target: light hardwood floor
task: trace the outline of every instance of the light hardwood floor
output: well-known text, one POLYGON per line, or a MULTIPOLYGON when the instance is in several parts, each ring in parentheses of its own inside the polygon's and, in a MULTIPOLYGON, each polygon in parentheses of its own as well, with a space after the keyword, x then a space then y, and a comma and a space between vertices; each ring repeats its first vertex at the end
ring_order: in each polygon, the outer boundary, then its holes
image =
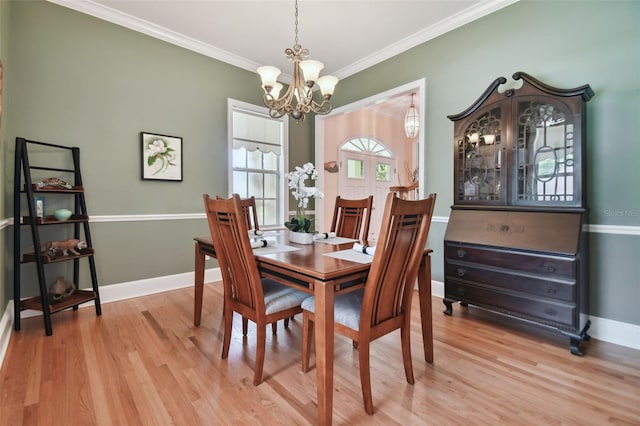
MULTIPOLYGON (((202 326, 193 327, 193 291, 189 288, 103 305, 103 316, 97 319, 93 307, 53 315, 53 336, 45 337, 41 317, 24 319, 22 331, 13 334, 0 374, 0 425, 212 425, 243 424, 284 425, 313 424, 315 419, 315 371, 301 373, 301 317, 297 316, 286 331, 280 322, 276 338, 268 333, 263 383, 257 387, 252 385, 255 329, 251 323, 247 340, 240 333, 241 321, 236 317, 228 361, 220 358, 222 339, 222 285, 213 284, 205 286, 202 326)), ((435 363, 425 364, 422 348, 416 296, 414 300, 412 340, 415 386, 405 383, 398 332, 372 343, 371 357, 374 416, 366 415, 362 406, 357 361, 351 342, 336 336, 335 361, 334 424, 425 425, 640 425, 640 351, 593 340, 585 344, 585 357, 570 355, 567 338, 537 328, 509 323, 475 309, 455 305, 453 317, 443 316, 441 299, 433 298, 434 313, 435 363)))

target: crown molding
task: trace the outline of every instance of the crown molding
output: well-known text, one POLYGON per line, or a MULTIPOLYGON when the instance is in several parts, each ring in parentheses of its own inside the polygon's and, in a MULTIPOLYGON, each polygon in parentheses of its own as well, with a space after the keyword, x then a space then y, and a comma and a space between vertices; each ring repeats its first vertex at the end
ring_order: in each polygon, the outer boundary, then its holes
MULTIPOLYGON (((256 62, 160 26, 124 13, 90 0, 45 0, 51 3, 59 5, 115 24, 150 36, 238 67, 253 72, 262 64, 256 62)), ((520 0, 487 0, 471 7, 451 17, 388 46, 335 72, 338 79, 343 79, 452 30, 515 3, 520 0)), ((285 74, 279 79, 287 83, 290 79, 290 75, 285 74)))
POLYGON ((147 35, 221 61, 249 71, 254 72, 260 64, 211 45, 194 39, 166 28, 132 16, 89 0, 47 0, 47 1, 115 24, 147 35))
POLYGON ((335 75, 340 79, 343 79, 417 46, 464 25, 485 16, 519 1, 520 0, 490 0, 482 2, 452 16, 450 18, 433 25, 388 46, 375 53, 355 62, 349 66, 336 71, 335 75))

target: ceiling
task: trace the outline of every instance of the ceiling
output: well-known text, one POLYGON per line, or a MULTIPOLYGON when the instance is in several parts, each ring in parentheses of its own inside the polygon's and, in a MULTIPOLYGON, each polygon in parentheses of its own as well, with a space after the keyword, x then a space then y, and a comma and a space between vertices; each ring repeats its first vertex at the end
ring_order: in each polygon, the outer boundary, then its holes
MULTIPOLYGON (((281 69, 284 83, 290 81, 291 65, 284 53, 284 49, 295 45, 294 18, 295 8, 293 0, 47 0, 52 2, 149 35, 253 72, 259 65, 273 65, 281 69)), ((308 58, 319 60, 326 65, 321 75, 332 74, 342 79, 465 24, 511 4, 518 0, 298 0, 298 43, 310 51, 308 58)))

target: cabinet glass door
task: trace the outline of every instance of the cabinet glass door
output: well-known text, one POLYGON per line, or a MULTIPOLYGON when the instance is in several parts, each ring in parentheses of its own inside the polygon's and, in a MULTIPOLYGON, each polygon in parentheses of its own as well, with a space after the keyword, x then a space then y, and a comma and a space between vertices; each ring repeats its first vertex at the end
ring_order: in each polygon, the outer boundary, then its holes
POLYGON ((503 168, 504 161, 502 148, 503 142, 501 121, 502 115, 501 108, 497 107, 480 114, 466 126, 463 134, 459 135, 457 142, 457 201, 464 203, 482 202, 484 204, 503 204, 505 199, 503 168))
POLYGON ((576 192, 580 177, 575 175, 578 167, 574 149, 575 132, 580 130, 572 122, 572 114, 558 105, 536 100, 518 101, 516 114, 517 134, 514 148, 516 177, 515 204, 556 205, 560 206, 579 205, 579 196, 576 192))

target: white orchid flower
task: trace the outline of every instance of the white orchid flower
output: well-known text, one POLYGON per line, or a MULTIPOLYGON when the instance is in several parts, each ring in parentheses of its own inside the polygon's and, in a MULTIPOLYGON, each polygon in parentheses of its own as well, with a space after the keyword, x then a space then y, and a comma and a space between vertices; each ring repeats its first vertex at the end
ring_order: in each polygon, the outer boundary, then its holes
POLYGON ((159 139, 155 139, 157 140, 152 141, 152 143, 148 144, 147 151, 148 151, 150 156, 155 156, 155 155, 164 153, 167 151, 167 147, 165 142, 159 139))

